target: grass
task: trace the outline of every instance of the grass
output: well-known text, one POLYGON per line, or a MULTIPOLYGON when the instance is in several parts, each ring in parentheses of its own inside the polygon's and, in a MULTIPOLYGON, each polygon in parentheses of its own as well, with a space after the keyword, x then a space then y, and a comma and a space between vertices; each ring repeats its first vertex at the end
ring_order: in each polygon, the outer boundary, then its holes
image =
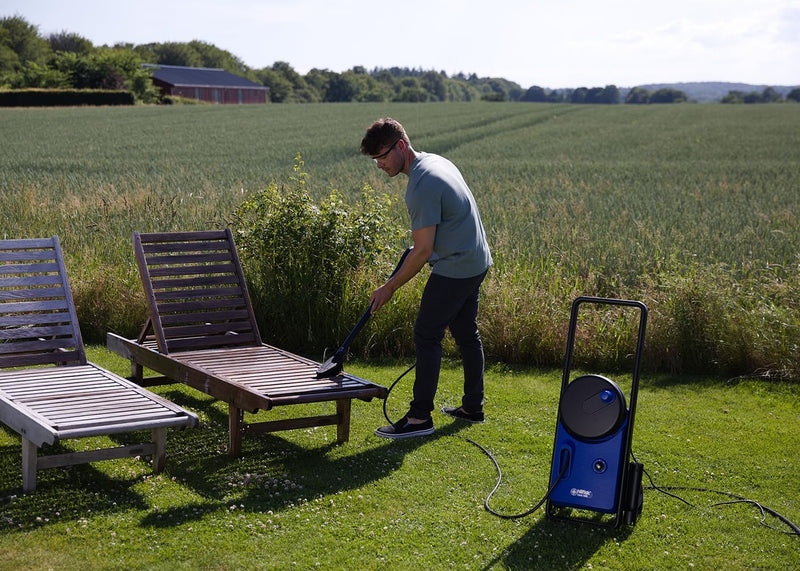
MULTIPOLYGON (((200 415, 201 428, 169 432, 167 471, 154 476, 145 462, 127 459, 41 472, 36 493, 21 495, 19 439, 0 431, 0 569, 240 568, 244 569, 324 568, 383 569, 404 567, 490 569, 572 568, 647 569, 681 568, 710 569, 786 569, 796 565, 799 539, 785 534, 788 528, 769 515, 762 526, 760 512, 751 505, 709 506, 727 498, 711 493, 680 491, 694 508, 653 490, 645 490, 643 515, 635 525, 613 530, 547 520, 542 509, 521 520, 501 520, 483 511, 482 502, 497 480, 491 461, 461 437, 469 437, 490 449, 503 469, 503 483, 492 500, 492 508, 509 514, 525 511, 546 491, 561 376, 560 371, 496 366, 487 371, 487 423, 466 427, 435 414, 436 434, 431 438, 389 443, 372 434, 383 422, 380 401, 354 403, 351 441, 336 446, 334 428, 308 429, 245 439, 243 457, 232 461, 226 457, 226 410, 224 405, 190 389, 173 384, 156 390, 200 415)), ((800 503, 795 492, 800 444, 797 431, 800 396, 798 385, 763 381, 646 376, 640 385, 633 449, 658 485, 698 487, 731 492, 759 502, 800 523, 800 503)), ((405 369, 405 364, 350 364, 351 372, 387 385, 405 369)), ((448 364, 443 371, 438 404, 456 403, 460 394, 460 370, 448 364)), ((389 398, 388 410, 393 419, 403 412, 412 381, 404 379, 389 398)), ((124 374, 128 365, 102 348, 90 348, 91 359, 124 374)), ((612 377, 627 391, 625 376, 612 377)), ((259 414, 281 416, 289 411, 278 410, 259 414)))

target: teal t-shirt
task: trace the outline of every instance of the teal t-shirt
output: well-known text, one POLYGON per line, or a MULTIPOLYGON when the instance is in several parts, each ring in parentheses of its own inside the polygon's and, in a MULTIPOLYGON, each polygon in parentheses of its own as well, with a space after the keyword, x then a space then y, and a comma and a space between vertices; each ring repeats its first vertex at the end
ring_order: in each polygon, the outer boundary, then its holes
POLYGON ((430 153, 420 153, 409 169, 409 178, 405 198, 413 230, 435 225, 436 230, 431 261, 433 273, 452 278, 467 278, 477 276, 488 269, 492 260, 479 212, 472 193, 455 165, 443 157, 430 153))

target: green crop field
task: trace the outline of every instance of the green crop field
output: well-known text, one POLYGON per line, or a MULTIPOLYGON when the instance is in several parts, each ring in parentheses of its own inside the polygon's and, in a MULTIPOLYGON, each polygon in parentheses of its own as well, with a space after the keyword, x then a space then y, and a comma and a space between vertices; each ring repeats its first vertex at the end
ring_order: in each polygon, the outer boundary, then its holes
MULTIPOLYGON (((357 104, 39 109, 0 109, 0 235, 7 238, 58 234, 64 246, 82 325, 89 340, 102 341, 105 330, 135 333, 144 316, 130 245, 131 231, 199 229, 226 225, 244 197, 274 181, 287 181, 297 153, 304 159, 311 193, 320 198, 332 188, 351 198, 366 184, 397 197, 394 216, 404 225, 403 176, 391 181, 357 150, 365 127, 378 116, 392 115, 404 123, 416 149, 442 153, 459 165, 475 193, 497 262, 484 287, 482 326, 489 358, 550 366, 562 359, 565 321, 570 300, 579 295, 636 298, 650 306, 647 367, 676 372, 708 371, 726 374, 768 374, 796 378, 800 369, 800 319, 795 301, 800 281, 800 225, 797 218, 800 183, 800 105, 725 106, 721 105, 599 106, 484 104, 357 104)), ((385 356, 386 349, 361 347, 363 356, 385 356)), ((413 312, 413 288, 402 311, 413 312)), ((376 336, 392 336, 386 331, 375 321, 376 336)))

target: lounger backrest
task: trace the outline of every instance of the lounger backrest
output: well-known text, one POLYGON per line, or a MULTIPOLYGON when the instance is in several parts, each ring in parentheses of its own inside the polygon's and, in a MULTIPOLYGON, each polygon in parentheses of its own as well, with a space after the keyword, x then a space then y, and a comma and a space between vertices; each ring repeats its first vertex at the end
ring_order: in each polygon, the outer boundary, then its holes
POLYGON ((186 350, 251 345, 260 345, 261 341, 241 266, 230 229, 218 231, 198 232, 133 234, 134 249, 147 301, 150 320, 160 351, 166 354, 186 350))
POLYGON ((86 362, 86 357, 58 237, 43 239, 0 240, 0 368, 15 367, 26 367, 50 364, 82 364, 86 362))

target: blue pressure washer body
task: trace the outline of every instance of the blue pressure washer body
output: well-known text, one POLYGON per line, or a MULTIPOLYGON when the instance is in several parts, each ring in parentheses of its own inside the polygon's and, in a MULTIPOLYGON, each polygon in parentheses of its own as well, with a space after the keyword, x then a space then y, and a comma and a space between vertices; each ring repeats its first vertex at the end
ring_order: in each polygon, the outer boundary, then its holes
POLYGON ((549 518, 571 520, 605 526, 617 527, 622 523, 633 524, 642 510, 642 464, 627 461, 630 456, 638 387, 640 365, 646 324, 647 308, 642 302, 604 298, 580 297, 573 302, 571 315, 550 474, 550 485, 553 489, 548 498, 546 512, 549 518), (628 306, 640 309, 639 329, 632 382, 628 402, 619 386, 611 380, 601 375, 589 374, 570 380, 571 365, 579 308, 583 303, 628 306), (592 517, 583 517, 587 511, 592 517))

